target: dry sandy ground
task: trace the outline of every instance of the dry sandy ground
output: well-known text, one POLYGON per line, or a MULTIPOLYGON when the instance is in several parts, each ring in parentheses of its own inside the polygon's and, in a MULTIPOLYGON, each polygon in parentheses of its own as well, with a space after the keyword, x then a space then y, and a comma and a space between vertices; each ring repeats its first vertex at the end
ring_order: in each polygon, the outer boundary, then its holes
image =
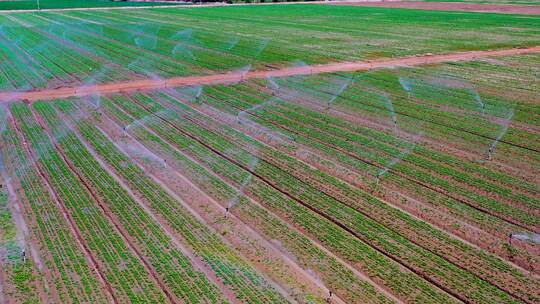
POLYGON ((377 2, 361 0, 357 1, 346 1, 327 2, 328 4, 339 5, 367 6, 374 7, 403 8, 415 9, 432 10, 459 11, 484 12, 506 13, 511 14, 525 14, 540 15, 540 6, 518 5, 486 4, 452 2, 413 2, 391 1, 387 1, 377 2))

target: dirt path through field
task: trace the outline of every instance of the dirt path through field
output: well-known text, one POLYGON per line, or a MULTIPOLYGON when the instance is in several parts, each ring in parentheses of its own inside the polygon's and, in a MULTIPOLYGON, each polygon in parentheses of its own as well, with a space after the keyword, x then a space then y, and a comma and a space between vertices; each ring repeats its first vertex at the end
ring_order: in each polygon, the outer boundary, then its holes
POLYGON ((174 87, 200 85, 227 84, 252 79, 260 79, 272 77, 283 77, 299 75, 308 75, 326 73, 363 71, 375 69, 411 66, 460 61, 468 61, 491 56, 504 56, 535 53, 540 53, 540 46, 497 50, 474 51, 435 55, 430 54, 398 58, 367 61, 343 62, 297 67, 288 67, 275 70, 267 70, 244 72, 229 72, 219 74, 200 76, 175 77, 163 79, 146 79, 100 84, 92 86, 65 87, 54 89, 47 89, 24 92, 0 92, 0 103, 12 101, 16 95, 17 100, 25 100, 29 102, 40 100, 49 100, 61 98, 80 97, 98 94, 108 94, 174 87))
POLYGON ((431 10, 456 11, 479 12, 506 13, 509 14, 523 14, 540 15, 540 6, 524 5, 489 4, 452 2, 413 2, 397 1, 371 2, 363 0, 364 1, 346 1, 328 2, 328 4, 335 5, 365 6, 374 7, 399 8, 431 10))

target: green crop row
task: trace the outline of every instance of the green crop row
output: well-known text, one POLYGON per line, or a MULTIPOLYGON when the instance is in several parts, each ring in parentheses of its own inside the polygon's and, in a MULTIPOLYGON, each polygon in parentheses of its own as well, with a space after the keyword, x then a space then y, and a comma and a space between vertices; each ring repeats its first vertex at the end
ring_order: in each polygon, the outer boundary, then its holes
MULTIPOLYGON (((126 156, 119 151, 95 126, 86 121, 79 120, 76 123, 82 135, 92 146, 100 156, 104 158, 133 189, 138 189, 154 210, 167 220, 170 225, 178 232, 197 255, 201 255, 204 261, 216 272, 217 276, 223 279, 226 285, 230 285, 237 295, 243 302, 256 303, 271 303, 284 301, 278 293, 270 287, 261 276, 223 243, 215 234, 210 231, 155 182, 150 179, 145 173, 126 156)), ((57 104, 61 111, 67 114, 73 114, 73 107, 70 101, 64 102, 59 101, 57 104)))
MULTIPOLYGON (((254 199, 267 208, 291 221, 296 226, 316 238, 331 250, 340 256, 353 261, 353 265, 357 263, 364 265, 360 268, 369 274, 383 279, 387 287, 391 289, 402 297, 407 298, 407 289, 412 288, 412 284, 422 290, 417 299, 435 297, 440 302, 452 301, 446 295, 433 291, 433 286, 408 270, 399 270, 400 266, 362 241, 349 234, 327 219, 310 212, 309 210, 257 178, 252 180, 245 191, 254 199), (393 285, 400 281, 399 285, 393 285)), ((150 120, 145 122, 149 128, 172 144, 178 149, 194 158, 209 167, 218 175, 239 187, 250 173, 217 155, 196 140, 180 133, 170 126, 159 121, 150 120)), ((136 119, 141 119, 150 113, 129 101, 115 97, 114 102, 119 104, 122 108, 136 119)), ((200 130, 210 139, 214 136, 210 131, 200 130)), ((183 127, 187 122, 178 120, 176 124, 183 127)), ((145 98, 139 102, 151 103, 149 98, 145 98)), ((244 162, 249 162, 251 158, 244 156, 244 162)), ((221 150, 223 147, 214 147, 221 150)))
POLYGON ((28 106, 21 104, 15 104, 10 107, 16 122, 24 136, 26 142, 31 145, 34 155, 33 159, 40 164, 40 170, 56 193, 60 204, 64 205, 68 212, 68 216, 72 219, 90 251, 102 268, 105 278, 111 285, 116 296, 121 299, 128 299, 132 301, 147 302, 164 301, 165 295, 151 278, 148 272, 130 249, 124 240, 87 190, 82 186, 81 182, 64 161, 40 126, 36 123, 28 106))
MULTIPOLYGON (((329 178, 323 173, 302 167, 292 158, 288 158, 278 153, 271 153, 268 157, 272 160, 257 164, 258 173, 268 169, 266 179, 274 182, 284 191, 288 193, 303 193, 298 198, 313 204, 315 210, 332 210, 333 206, 346 205, 370 217, 355 220, 352 216, 352 210, 343 210, 340 216, 337 208, 328 217, 341 218, 340 222, 358 225, 366 224, 375 219, 384 226, 404 235, 410 230, 409 239, 415 242, 419 242, 424 234, 423 247, 436 252, 440 255, 478 275, 498 285, 513 289, 514 283, 507 283, 508 278, 497 278, 492 274, 485 273, 485 269, 498 269, 495 274, 501 271, 514 274, 516 282, 523 284, 521 288, 512 291, 521 293, 522 289, 530 284, 524 275, 515 269, 496 258, 492 258, 474 248, 450 238, 445 234, 420 221, 410 218, 396 209, 390 208, 373 197, 359 191, 355 191, 351 188, 335 179, 329 178), (311 179, 320 180, 315 183, 318 189, 311 190, 308 184, 311 179), (474 256, 476 261, 474 267, 468 266, 474 256), (483 263, 489 261, 490 265, 485 267, 479 266, 483 263), (438 237, 440 249, 435 249, 438 237), (327 190, 330 185, 334 186, 334 191, 327 190), (403 219, 401 226, 395 219, 403 219), (452 252, 460 252, 453 257, 452 252), (466 259, 463 254, 471 254, 466 259), (267 162, 274 162, 273 167, 267 162), (275 166, 282 166, 279 170, 275 166), (284 172, 295 172, 288 174, 284 172), (369 203, 374 206, 365 205, 369 203)), ((181 126, 183 130, 187 130, 211 146, 218 147, 221 152, 249 166, 250 154, 261 159, 265 152, 264 147, 259 145, 255 141, 250 141, 222 125, 211 123, 208 117, 198 117, 185 106, 179 112, 183 117, 172 117, 171 122, 181 126), (195 124, 186 122, 187 113, 196 116, 195 124), (244 154, 234 148, 244 146, 248 154, 244 154)), ((367 233, 371 227, 376 227, 375 222, 361 228, 353 226, 355 231, 367 233)), ((390 234, 386 237, 381 235, 374 239, 400 239, 395 235, 390 234)), ((466 275, 450 275, 449 278, 460 277, 463 282, 466 275)), ((534 291, 529 291, 524 297, 534 297, 534 291)), ((438 263, 445 265, 446 261, 440 259, 438 263)), ((453 267, 447 266, 442 268, 448 271, 453 267)), ((386 252, 396 252, 387 247, 386 252)), ((151 109, 158 112, 159 106, 151 109)), ((437 261, 438 257, 433 257, 433 261, 437 261)), ((456 267, 453 271, 461 272, 456 267)), ((459 290, 466 290, 463 285, 459 290)), ((471 281, 477 280, 470 276, 471 281)), ((418 250, 408 247, 412 251, 418 250)), ((401 252, 407 252, 402 248, 401 252)))
MULTIPOLYGON (((59 144, 69 159, 88 183, 119 221, 119 223, 159 275, 163 278, 164 283, 172 290, 177 297, 195 303, 220 303, 225 302, 218 290, 203 274, 196 271, 191 264, 190 260, 174 245, 171 239, 162 228, 129 194, 94 158, 76 136, 57 115, 51 104, 47 103, 37 103, 33 106, 45 120, 59 144)), ((107 142, 99 142, 101 147, 107 142)))
POLYGON ((99 283, 96 276, 91 270, 81 248, 78 244, 59 208, 37 173, 36 165, 23 149, 23 145, 11 124, 2 134, 5 145, 4 150, 9 171, 16 177, 21 186, 18 194, 19 199, 23 199, 29 203, 29 218, 35 219, 35 226, 32 230, 44 245, 48 253, 41 256, 46 259, 47 266, 55 270, 51 272, 54 276, 54 285, 62 301, 73 300, 99 302, 106 299, 102 289, 98 287, 99 283))

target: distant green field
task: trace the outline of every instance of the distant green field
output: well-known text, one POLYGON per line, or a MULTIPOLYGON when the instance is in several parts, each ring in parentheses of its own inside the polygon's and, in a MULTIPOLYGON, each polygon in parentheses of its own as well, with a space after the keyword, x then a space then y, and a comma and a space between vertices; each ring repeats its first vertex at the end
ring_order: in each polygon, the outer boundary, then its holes
POLYGON ((150 75, 165 77, 211 74, 217 72, 252 69, 265 69, 274 67, 408 56, 420 54, 535 46, 540 44, 540 18, 533 16, 360 7, 353 7, 303 4, 276 6, 250 6, 124 10, 77 11, 0 14, 0 66, 0 90, 21 89, 28 87, 54 87, 58 82, 115 81, 150 75), (512 24, 511 28, 500 25, 512 24))
MULTIPOLYGON (((167 5, 169 3, 140 2, 122 1, 100 0, 40 0, 40 9, 47 9, 70 8, 79 8, 102 7, 135 6, 167 5)), ((15 10, 38 9, 37 0, 27 0, 5 1, 0 0, 0 10, 15 10)), ((171 5, 175 5, 174 3, 170 3, 171 5)))

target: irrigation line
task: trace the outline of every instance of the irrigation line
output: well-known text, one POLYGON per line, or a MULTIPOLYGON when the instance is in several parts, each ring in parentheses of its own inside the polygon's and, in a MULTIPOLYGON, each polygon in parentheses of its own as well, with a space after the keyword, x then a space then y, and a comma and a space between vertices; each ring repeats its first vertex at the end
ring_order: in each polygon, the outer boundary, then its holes
MULTIPOLYGON (((444 196, 469 206, 481 212, 486 213, 499 219, 508 222, 526 230, 537 232, 534 228, 528 227, 521 223, 513 219, 509 219, 478 206, 476 206, 463 199, 454 197, 445 191, 432 186, 408 176, 394 169, 391 169, 387 171, 392 172, 398 176, 423 187, 438 193, 444 196)), ((254 113, 249 113, 249 114, 258 118, 288 132, 310 139, 330 148, 336 150, 345 154, 364 163, 383 170, 385 167, 378 164, 370 160, 364 159, 342 148, 313 137, 306 135, 281 124, 274 122, 254 113)), ((236 109, 242 110, 240 107, 230 105, 236 109)))
MULTIPOLYGON (((419 276, 458 300, 462 302, 472 304, 473 302, 466 298, 461 294, 454 291, 433 279, 421 271, 411 266, 402 263, 395 257, 379 248, 373 246, 363 240, 362 236, 338 221, 317 209, 276 186, 270 181, 241 163, 222 153, 218 150, 207 144, 198 138, 180 128, 175 124, 170 122, 166 119, 157 114, 152 114, 165 123, 178 131, 185 136, 197 142, 214 153, 256 177, 275 190, 281 193, 287 197, 315 213, 321 217, 333 223, 353 236, 360 241, 366 244, 381 254, 419 276)), ((141 108, 150 113, 153 113, 146 106, 136 102, 141 108)))
MULTIPOLYGON (((354 266, 352 266, 351 262, 346 261, 322 245, 319 240, 312 236, 306 235, 305 236, 313 245, 341 263, 346 268, 352 272, 361 279, 368 282, 380 291, 398 303, 403 303, 398 298, 386 290, 386 286, 382 285, 371 280, 371 278, 366 275, 354 266)), ((180 153, 191 161, 196 163, 209 172, 213 176, 225 182, 226 178, 214 172, 213 169, 201 163, 178 149, 173 142, 168 139, 163 138, 163 136, 156 133, 150 128, 148 126, 144 126, 145 130, 162 140, 174 150, 180 153)), ((246 196, 250 201, 250 202, 267 212, 271 213, 271 211, 268 207, 261 205, 261 203, 250 197, 246 196)), ((279 217, 276 217, 285 224, 288 228, 293 230, 299 234, 303 234, 295 226, 279 217)), ((125 112, 122 106, 116 104, 115 107, 123 113, 134 119, 132 115, 125 112)), ((232 185, 228 185, 237 191, 239 189, 232 185)), ((247 225, 249 224, 240 219, 241 222, 247 225)), ((108 119, 115 120, 109 117, 108 117, 108 119)), ((277 251, 282 250, 278 248, 277 251)), ((108 116, 110 114, 104 114, 108 116)), ((222 206, 223 209, 226 208, 222 206)))
MULTIPOLYGON (((506 290, 499 286, 499 284, 486 279, 464 267, 457 262, 448 260, 448 259, 434 251, 403 235, 391 228, 389 229, 407 239, 413 244, 453 264, 460 269, 466 272, 469 272, 494 286, 498 289, 508 294, 517 299, 520 299, 527 302, 527 300, 523 299, 519 296, 514 294, 514 292, 506 290)), ((241 144, 242 149, 251 156, 255 157, 269 165, 275 167, 280 171, 287 175, 290 175, 280 166, 276 165, 274 161, 269 161, 266 155, 260 156, 253 154, 252 148, 248 147, 248 144, 241 144)), ((341 204, 354 210, 376 222, 381 223, 377 218, 370 215, 335 196, 335 194, 325 192, 327 191, 317 189, 317 190, 334 199, 341 204)), ((184 116, 184 118, 201 127, 211 131, 211 127, 196 118, 184 116)), ((299 179, 295 176, 291 175, 292 176, 308 186, 315 187, 299 179)), ((251 173, 253 172, 252 168, 248 167, 251 173)), ((226 137, 230 140, 233 140, 233 138, 226 137)))

